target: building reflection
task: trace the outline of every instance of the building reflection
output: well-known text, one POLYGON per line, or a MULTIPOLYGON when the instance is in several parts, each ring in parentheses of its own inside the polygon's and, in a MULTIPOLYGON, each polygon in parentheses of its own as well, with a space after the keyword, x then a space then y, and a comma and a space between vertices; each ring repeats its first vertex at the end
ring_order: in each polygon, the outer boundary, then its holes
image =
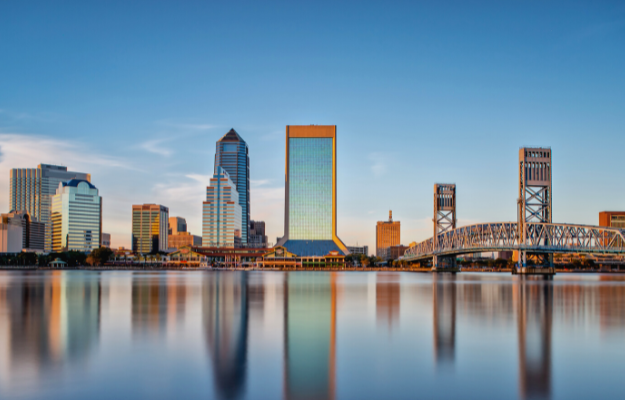
POLYGON ((400 305, 400 291, 399 274, 392 274, 378 273, 376 276, 376 317, 378 325, 387 325, 389 330, 392 330, 393 325, 399 321, 400 305))
POLYGON ((301 273, 285 273, 284 304, 284 395, 285 399, 335 399, 336 386, 336 319, 338 295, 337 273, 321 274, 301 273))
POLYGON ((161 334, 166 332, 166 328, 175 329, 184 318, 187 290, 187 286, 181 275, 174 273, 156 274, 146 276, 145 274, 133 274, 132 283, 132 331, 135 338, 153 334, 161 334))
POLYGON ((551 352, 553 309, 553 285, 530 280, 522 279, 516 287, 519 349, 519 387, 520 397, 526 399, 547 399, 551 397, 551 352))
POLYGON ((435 361, 438 365, 453 364, 455 357, 456 325, 456 293, 457 289, 455 280, 455 276, 446 274, 433 274, 432 292, 433 310, 433 323, 434 355, 435 361))
POLYGON ((202 306, 203 322, 207 346, 212 362, 216 391, 220 398, 231 399, 240 397, 244 391, 246 376, 246 367, 249 301, 247 276, 245 272, 218 272, 207 275, 202 288, 202 306))
POLYGON ((74 363, 84 362, 99 341, 100 321, 101 287, 98 274, 87 274, 70 279, 67 272, 55 271, 46 274, 28 273, 5 275, 0 281, 0 387, 10 391, 14 388, 18 390, 19 381, 31 383, 54 371, 58 371, 74 363))

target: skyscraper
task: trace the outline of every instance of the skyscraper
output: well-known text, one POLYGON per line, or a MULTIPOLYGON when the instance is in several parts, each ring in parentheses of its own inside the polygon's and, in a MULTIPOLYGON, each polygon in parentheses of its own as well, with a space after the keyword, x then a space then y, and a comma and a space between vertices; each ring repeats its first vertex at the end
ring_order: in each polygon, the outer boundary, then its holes
POLYGON ((216 145, 215 166, 214 172, 217 173, 217 167, 219 166, 226 170, 230 178, 236 187, 239 197, 238 202, 241 207, 242 216, 241 220, 242 224, 241 241, 243 244, 247 244, 249 237, 250 211, 250 182, 249 157, 247 144, 238 134, 233 128, 218 141, 216 145))
POLYGON ((52 251, 52 226, 50 218, 51 214, 51 206, 52 198, 56 193, 59 183, 75 179, 85 180, 90 182, 90 174, 72 171, 68 171, 67 167, 52 165, 40 164, 37 168, 15 169, 11 169, 10 174, 10 188, 9 192, 10 198, 9 202, 11 211, 27 211, 31 217, 45 224, 45 251, 52 251))
POLYGON ((145 204, 141 205, 132 205, 132 248, 133 252, 144 253, 144 254, 153 252, 164 251, 168 249, 168 227, 169 211, 167 207, 155 204, 145 204))
POLYGON ((386 253, 386 250, 392 246, 396 246, 401 243, 400 230, 400 221, 393 221, 392 215, 392 211, 389 211, 389 221, 378 221, 376 229, 376 256, 384 258, 382 253, 386 253))
POLYGON ((235 185, 231 179, 228 173, 224 168, 217 166, 214 175, 210 180, 210 185, 207 189, 206 200, 203 204, 202 239, 202 245, 205 247, 232 247, 239 246, 242 242, 242 214, 241 207, 238 202, 240 197, 235 185))
POLYGON ((285 234, 278 244, 284 246, 291 252, 300 256, 326 256, 330 251, 337 250, 344 254, 349 254, 346 247, 338 237, 336 227, 337 220, 336 205, 336 126, 309 125, 311 126, 286 126, 285 215, 285 234))
POLYGON ((57 252, 69 250, 88 252, 100 247, 102 234, 101 226, 102 218, 102 200, 96 187, 86 180, 74 179, 60 183, 55 194, 52 199, 52 211, 51 215, 52 227, 52 251, 57 252))

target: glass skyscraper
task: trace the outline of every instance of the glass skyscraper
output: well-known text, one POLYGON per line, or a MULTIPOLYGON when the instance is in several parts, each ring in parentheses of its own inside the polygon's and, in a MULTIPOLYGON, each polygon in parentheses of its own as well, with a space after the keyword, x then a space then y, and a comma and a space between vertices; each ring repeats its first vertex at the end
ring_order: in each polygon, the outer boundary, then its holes
POLYGON ((168 250, 168 229, 169 211, 168 207, 156 204, 145 204, 141 205, 132 205, 132 248, 133 252, 145 254, 168 250))
POLYGON ((298 256, 326 256, 330 251, 337 250, 344 254, 348 254, 347 248, 338 237, 336 231, 336 126, 286 126, 286 162, 285 191, 285 234, 279 243, 298 256))
POLYGON ((233 182, 239 195, 239 203, 242 212, 241 221, 242 226, 241 237, 241 241, 244 246, 248 243, 250 226, 250 191, 249 156, 248 148, 246 143, 233 128, 216 142, 216 150, 214 172, 217 173, 217 166, 221 167, 226 171, 233 182))

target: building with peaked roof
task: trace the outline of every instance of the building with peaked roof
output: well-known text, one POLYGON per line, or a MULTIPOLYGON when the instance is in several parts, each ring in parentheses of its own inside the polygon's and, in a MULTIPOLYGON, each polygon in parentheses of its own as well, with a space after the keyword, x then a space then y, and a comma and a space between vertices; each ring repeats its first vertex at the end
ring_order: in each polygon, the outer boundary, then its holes
POLYGON ((249 157, 248 147, 246 143, 233 128, 220 139, 216 142, 216 152, 215 157, 214 172, 217 173, 217 167, 222 167, 228 174, 235 186, 239 197, 237 202, 241 208, 241 243, 245 245, 249 241, 250 217, 250 180, 249 157))
POLYGON ((89 252, 100 247, 102 235, 101 225, 102 219, 102 199, 97 188, 87 180, 79 179, 73 179, 66 182, 60 182, 55 195, 52 199, 51 219, 52 223, 52 251, 56 252, 65 251, 76 251, 89 252))
POLYGON ((310 126, 286 126, 285 215, 284 235, 278 244, 285 247, 288 251, 301 256, 324 256, 335 250, 343 254, 349 254, 348 249, 337 236, 336 177, 336 126, 308 125, 310 126))
POLYGON ((241 207, 238 202, 240 198, 235 185, 228 173, 224 168, 217 166, 214 174, 210 181, 210 185, 206 189, 206 201, 203 202, 202 237, 202 245, 205 247, 240 247, 242 243, 242 226, 241 207))

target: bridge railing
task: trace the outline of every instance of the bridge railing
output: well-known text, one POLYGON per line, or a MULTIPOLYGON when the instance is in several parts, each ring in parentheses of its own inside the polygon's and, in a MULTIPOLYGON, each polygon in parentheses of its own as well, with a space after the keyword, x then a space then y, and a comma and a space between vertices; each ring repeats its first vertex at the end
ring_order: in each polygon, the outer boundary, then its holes
POLYGON ((583 225, 530 223, 525 223, 525 241, 520 240, 517 222, 501 222, 477 224, 461 227, 438 235, 436 246, 432 237, 408 249, 402 259, 409 260, 431 257, 435 255, 447 255, 467 253, 479 251, 530 250, 538 252, 560 252, 615 253, 625 254, 625 231, 621 229, 583 225))

